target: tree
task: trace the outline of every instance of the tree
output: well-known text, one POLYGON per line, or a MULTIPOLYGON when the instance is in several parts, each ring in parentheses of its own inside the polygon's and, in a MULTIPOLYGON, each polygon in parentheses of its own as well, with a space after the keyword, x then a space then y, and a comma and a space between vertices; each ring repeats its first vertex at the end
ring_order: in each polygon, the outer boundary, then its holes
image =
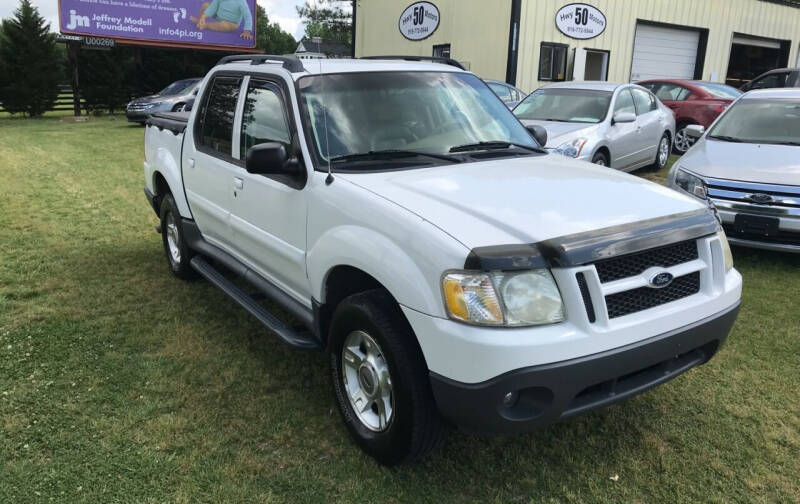
POLYGON ((262 6, 257 4, 257 9, 256 44, 257 48, 268 54, 285 54, 294 53, 297 47, 297 42, 292 35, 284 31, 277 22, 270 23, 266 12, 262 6))
POLYGON ((58 80, 62 72, 62 60, 56 46, 54 35, 50 33, 50 27, 29 0, 21 0, 18 8, 12 18, 3 20, 0 29, 0 94, 0 102, 5 110, 11 113, 26 113, 31 116, 39 116, 52 107, 58 95, 58 80))
POLYGON ((315 2, 306 0, 305 6, 297 7, 297 13, 306 25, 306 38, 319 37, 323 39, 337 41, 351 47, 352 21, 351 12, 345 7, 351 5, 351 1, 339 0, 319 0, 315 2))

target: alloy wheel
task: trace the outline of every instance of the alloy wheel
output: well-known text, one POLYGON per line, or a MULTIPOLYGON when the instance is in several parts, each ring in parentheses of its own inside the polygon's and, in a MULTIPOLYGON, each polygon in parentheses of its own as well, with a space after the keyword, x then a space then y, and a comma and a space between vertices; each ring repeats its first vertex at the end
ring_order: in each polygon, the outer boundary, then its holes
POLYGON ((364 331, 357 330, 350 333, 345 339, 342 349, 342 376, 345 392, 357 417, 362 424, 369 429, 376 432, 385 431, 390 425, 394 415, 394 399, 391 378, 388 365, 380 347, 374 339, 364 331))

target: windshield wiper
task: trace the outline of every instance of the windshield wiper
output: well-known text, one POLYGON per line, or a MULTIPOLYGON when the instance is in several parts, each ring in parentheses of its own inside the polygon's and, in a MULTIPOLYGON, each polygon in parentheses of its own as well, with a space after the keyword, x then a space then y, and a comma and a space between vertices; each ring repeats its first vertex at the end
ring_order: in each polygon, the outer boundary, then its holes
POLYGON ((530 146, 521 145, 506 141, 483 141, 479 142, 455 146, 449 149, 450 153, 466 152, 470 151, 487 150, 495 150, 512 148, 520 148, 535 152, 542 152, 539 148, 530 146))
POLYGON ((744 140, 735 137, 724 135, 709 135, 708 138, 716 140, 726 141, 727 142, 742 143, 744 140))
POLYGON ((425 157, 443 160, 455 163, 460 163, 460 160, 444 154, 439 154, 396 149, 381 150, 350 154, 338 156, 331 158, 331 163, 364 160, 390 159, 395 158, 420 157, 425 157))

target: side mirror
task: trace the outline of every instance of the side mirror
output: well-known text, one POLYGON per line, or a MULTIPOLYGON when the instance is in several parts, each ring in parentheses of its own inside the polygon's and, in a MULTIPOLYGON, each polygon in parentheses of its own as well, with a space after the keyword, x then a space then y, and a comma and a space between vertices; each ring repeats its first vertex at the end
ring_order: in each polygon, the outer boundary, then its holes
POLYGON ((621 112, 614 115, 612 120, 612 124, 621 123, 631 123, 636 121, 636 115, 631 112, 621 112))
POLYGON ((527 125, 526 128, 539 145, 543 148, 545 147, 548 139, 548 135, 546 129, 539 125, 527 125))
POLYGON ((750 90, 751 90, 752 84, 752 82, 748 82, 741 86, 740 89, 741 91, 746 92, 750 90))
POLYGON ((247 172, 255 174, 280 174, 291 175, 297 166, 296 160, 290 158, 287 152, 287 146, 279 142, 267 142, 250 147, 246 153, 245 166, 247 172))
POLYGON ((195 96, 198 94, 199 88, 200 87, 196 87, 192 92, 191 94, 195 96))
POLYGON ((690 125, 685 128, 686 134, 696 139, 702 137, 705 132, 705 127, 701 125, 690 125))

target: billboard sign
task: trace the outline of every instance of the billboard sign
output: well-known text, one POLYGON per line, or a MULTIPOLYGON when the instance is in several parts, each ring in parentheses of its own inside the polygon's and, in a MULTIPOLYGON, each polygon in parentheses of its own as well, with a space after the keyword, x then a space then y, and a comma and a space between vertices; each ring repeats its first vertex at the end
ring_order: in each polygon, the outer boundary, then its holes
POLYGON ((59 21, 61 33, 99 37, 110 37, 122 42, 138 44, 229 49, 243 48, 250 49, 255 47, 255 0, 59 0, 59 21))

